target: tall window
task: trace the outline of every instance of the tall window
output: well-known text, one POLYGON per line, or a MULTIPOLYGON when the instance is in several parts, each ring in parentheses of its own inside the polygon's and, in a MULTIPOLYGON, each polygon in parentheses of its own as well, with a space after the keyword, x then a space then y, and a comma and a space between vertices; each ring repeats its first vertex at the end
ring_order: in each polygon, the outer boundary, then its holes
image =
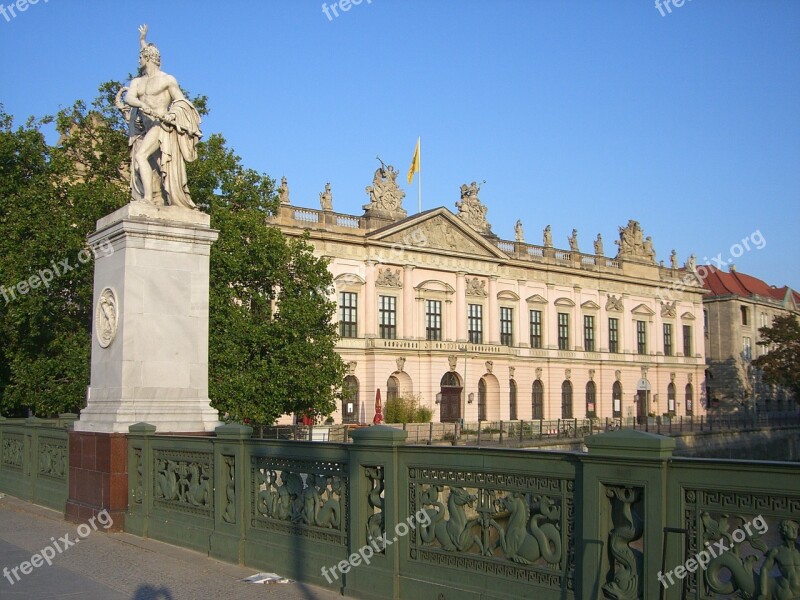
POLYGON ((478 344, 482 343, 482 305, 474 304, 468 304, 468 336, 469 342, 478 344))
POLYGON ((386 398, 387 402, 395 400, 399 397, 399 382, 398 378, 393 375, 388 378, 387 383, 387 396, 386 398))
POLYGON ((683 325, 683 354, 688 357, 692 355, 692 326, 688 325, 683 325))
POLYGON ((500 307, 500 341, 501 345, 509 346, 513 346, 513 309, 509 307, 500 307))
POLYGON ((676 390, 675 385, 671 382, 668 386, 667 409, 668 413, 672 416, 675 412, 676 390))
POLYGON ((594 316, 584 315, 584 350, 588 352, 595 352, 595 339, 594 320, 594 316))
POLYGON ((622 415, 622 387, 619 381, 615 381, 612 388, 612 416, 615 418, 620 418, 622 415))
POLYGON ((614 353, 619 353, 619 318, 609 318, 609 352, 614 353))
POLYGON ((357 423, 359 419, 359 404, 358 400, 359 394, 359 383, 356 377, 350 375, 345 378, 343 383, 342 406, 342 423, 357 423))
POLYGON ((539 310, 530 310, 530 344, 531 348, 542 349, 542 312, 539 310))
POLYGON ((687 384, 685 390, 685 407, 687 416, 693 416, 693 388, 692 384, 687 384))
POLYGON ((559 350, 569 350, 569 313, 558 313, 558 346, 559 350))
POLYGON ((743 339, 743 355, 746 360, 749 360, 751 357, 751 338, 746 335, 743 339))
POLYGON ((430 341, 437 341, 441 340, 442 328, 441 320, 442 318, 442 305, 441 301, 435 300, 426 300, 426 339, 430 341))
POLYGON ((339 331, 340 337, 347 338, 353 338, 357 337, 357 294, 350 292, 340 292, 339 299, 339 331))
POLYGON ((664 356, 672 356, 673 352, 672 331, 672 325, 666 322, 663 326, 664 346, 664 356))
POLYGON ((709 319, 708 314, 708 310, 704 310, 703 312, 704 316, 704 336, 708 336, 709 319))
POLYGON ((637 327, 637 350, 638 354, 647 354, 646 321, 636 321, 637 327))
POLYGON ((586 417, 592 417, 596 416, 596 384, 592 381, 588 381, 586 387, 586 417))
POLYGON ((478 389, 478 421, 485 421, 487 417, 487 386, 484 378, 481 378, 479 382, 478 389))
POLYGON ((570 381, 566 380, 562 384, 562 418, 567 419, 573 418, 572 397, 572 385, 570 381))
POLYGON ((532 389, 532 419, 543 419, 543 395, 544 397, 543 385, 541 381, 537 379, 533 382, 532 389))
POLYGON ((517 419, 517 385, 514 379, 509 379, 509 417, 512 421, 517 419))
POLYGON ((379 296, 379 336, 383 339, 396 339, 396 298, 393 296, 379 296))
POLYGON ((748 315, 748 308, 744 306, 740 306, 741 316, 741 324, 744 325, 748 325, 748 320, 749 322, 748 315))

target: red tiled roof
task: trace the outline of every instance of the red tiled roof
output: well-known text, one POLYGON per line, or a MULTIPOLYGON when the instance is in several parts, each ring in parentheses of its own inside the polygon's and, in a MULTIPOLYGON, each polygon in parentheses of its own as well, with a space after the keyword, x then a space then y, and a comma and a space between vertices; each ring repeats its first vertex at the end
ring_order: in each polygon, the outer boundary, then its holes
MULTIPOLYGON (((722 271, 712 265, 705 265, 697 268, 701 274, 704 267, 707 275, 703 281, 704 287, 713 295, 719 296, 730 295, 736 295, 744 297, 757 296, 774 299, 782 302, 785 298, 789 288, 785 286, 778 288, 771 286, 759 279, 749 275, 735 271, 731 272, 722 271)), ((795 302, 800 302, 800 294, 792 290, 795 302)))

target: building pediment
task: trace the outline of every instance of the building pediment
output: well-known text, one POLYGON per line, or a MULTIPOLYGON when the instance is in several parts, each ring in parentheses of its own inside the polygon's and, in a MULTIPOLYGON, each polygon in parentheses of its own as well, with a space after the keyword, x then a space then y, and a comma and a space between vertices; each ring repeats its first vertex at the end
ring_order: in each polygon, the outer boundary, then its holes
POLYGON ((528 298, 527 297, 526 302, 530 304, 547 304, 548 302, 544 297, 538 294, 534 294, 528 298))
POLYGON ((512 291, 508 290, 503 290, 498 293, 496 297, 500 300, 519 301, 519 296, 512 291))
POLYGON ((334 280, 335 285, 339 286, 348 285, 363 285, 367 282, 363 278, 358 275, 354 273, 349 272, 338 275, 334 280))
POLYGON ((555 300, 554 303, 557 306, 569 307, 573 307, 575 306, 575 302, 570 299, 565 297, 562 297, 555 300))
POLYGON ((632 310, 632 314, 650 316, 654 316, 655 312, 645 304, 640 304, 632 310))
POLYGON ((424 251, 439 250, 449 253, 468 254, 482 257, 508 259, 507 255, 443 207, 418 214, 370 233, 366 236, 368 240, 388 244, 395 248, 419 248, 424 251))
POLYGON ((684 312, 681 316, 681 319, 686 320, 695 320, 696 318, 693 313, 686 311, 688 312, 684 312))
POLYGON ((419 292, 444 292, 448 294, 453 294, 455 291, 453 287, 446 283, 439 280, 427 280, 422 282, 417 286, 414 289, 419 292))
POLYGON ((596 303, 590 300, 581 304, 581 308, 582 308, 586 310, 599 310, 600 306, 596 303))

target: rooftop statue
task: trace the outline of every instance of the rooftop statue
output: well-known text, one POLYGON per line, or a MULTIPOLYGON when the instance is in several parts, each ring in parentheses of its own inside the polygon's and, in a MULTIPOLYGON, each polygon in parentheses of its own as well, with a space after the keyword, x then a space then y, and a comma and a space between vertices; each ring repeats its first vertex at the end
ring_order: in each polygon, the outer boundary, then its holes
POLYGON ((321 209, 324 211, 332 211, 333 209, 332 196, 330 183, 326 183, 324 191, 319 194, 320 198, 321 209))
POLYGON ((521 220, 517 220, 515 227, 515 241, 519 243, 524 243, 524 236, 522 222, 521 220))
POLYGON ((571 236, 568 236, 568 240, 570 251, 578 253, 579 249, 577 235, 577 230, 573 228, 571 236))
POLYGON ((545 247, 552 248, 553 246, 551 227, 550 225, 547 225, 543 232, 543 244, 545 247))
POLYGON ((619 227, 619 231, 620 239, 614 242, 619 248, 616 258, 656 264, 656 257, 651 237, 649 235, 645 241, 639 222, 630 219, 626 227, 619 227))
POLYGON ((480 233, 485 234, 491 233, 491 227, 486 219, 487 207, 482 204, 478 196, 480 189, 476 182, 473 181, 470 185, 464 184, 460 187, 461 193, 461 199, 454 204, 458 209, 458 217, 480 233))
POLYGON ((160 53, 154 44, 146 42, 147 24, 139 27, 140 39, 140 74, 118 92, 116 105, 125 115, 129 128, 129 145, 131 149, 131 194, 133 200, 140 200, 157 205, 179 206, 192 209, 196 208, 189 194, 185 164, 197 158, 196 145, 202 134, 200 130, 200 115, 190 101, 185 98, 175 78, 160 70, 161 62, 160 53))
POLYGON ((278 189, 278 193, 280 204, 285 205, 290 204, 289 191, 288 183, 287 179, 284 175, 281 180, 281 184, 278 189))
POLYGON ((594 248, 596 256, 603 256, 604 254, 603 242, 602 237, 600 233, 598 233, 597 238, 594 243, 594 248))
POLYGON ((392 165, 385 165, 381 160, 381 165, 375 172, 372 185, 365 188, 371 201, 362 207, 366 211, 377 216, 382 216, 394 219, 407 217, 407 213, 402 207, 402 203, 405 193, 398 185, 396 180, 398 173, 392 165))

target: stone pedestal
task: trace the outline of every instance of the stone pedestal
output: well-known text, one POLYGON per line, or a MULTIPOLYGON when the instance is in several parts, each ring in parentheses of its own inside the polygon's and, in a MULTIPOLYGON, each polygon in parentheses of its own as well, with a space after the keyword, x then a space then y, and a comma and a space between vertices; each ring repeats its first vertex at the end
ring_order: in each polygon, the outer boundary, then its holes
POLYGON ((209 251, 218 234, 209 228, 209 215, 178 207, 159 207, 142 202, 133 202, 98 221, 97 230, 88 240, 96 250, 92 339, 91 380, 86 405, 69 436, 70 468, 66 517, 73 522, 85 522, 105 509, 111 515, 116 531, 123 528, 128 499, 127 436, 129 426, 143 421, 156 426, 160 433, 206 433, 220 425, 217 412, 210 407, 208 392, 209 251))
POLYGON ((210 245, 217 239, 217 232, 209 228, 209 215, 179 207, 159 207, 142 202, 133 202, 98 221, 97 231, 88 238, 97 255, 94 277, 94 315, 92 343, 91 383, 85 408, 74 428, 76 432, 127 433, 130 424, 145 422, 155 425, 159 433, 210 432, 219 424, 217 412, 210 407, 208 396, 208 314, 210 245))

